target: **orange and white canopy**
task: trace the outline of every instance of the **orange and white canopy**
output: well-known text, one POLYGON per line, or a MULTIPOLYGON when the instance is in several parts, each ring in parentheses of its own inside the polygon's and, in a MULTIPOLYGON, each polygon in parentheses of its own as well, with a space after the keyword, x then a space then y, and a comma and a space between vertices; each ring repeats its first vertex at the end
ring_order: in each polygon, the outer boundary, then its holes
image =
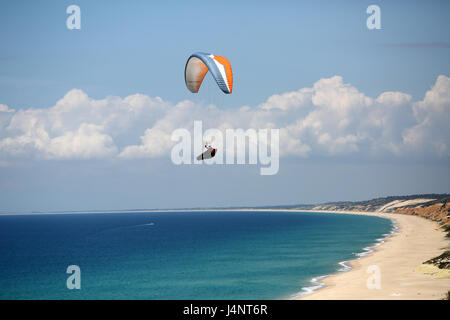
POLYGON ((198 52, 191 55, 187 61, 185 69, 185 82, 187 87, 191 92, 196 93, 198 92, 202 82, 207 72, 210 71, 219 87, 224 93, 229 94, 232 92, 233 84, 233 78, 231 65, 227 58, 221 56, 205 53, 198 52))

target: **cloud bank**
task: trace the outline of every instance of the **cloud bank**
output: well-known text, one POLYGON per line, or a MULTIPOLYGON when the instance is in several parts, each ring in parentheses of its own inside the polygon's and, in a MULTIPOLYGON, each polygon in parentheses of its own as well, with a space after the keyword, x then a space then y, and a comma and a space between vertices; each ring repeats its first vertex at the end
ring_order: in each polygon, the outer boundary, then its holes
POLYGON ((75 89, 70 91, 52 107, 40 109, 24 109, 14 110, 0 103, 0 159, 106 159, 117 158, 124 159, 168 157, 172 146, 171 135, 176 128, 192 129, 194 120, 203 120, 204 130, 208 128, 218 128, 222 130, 229 128, 255 129, 280 128, 280 155, 300 157, 339 157, 358 154, 369 157, 389 156, 398 157, 425 156, 438 159, 450 157, 450 78, 441 74, 421 101, 413 101, 411 95, 400 92, 385 92, 374 98, 367 96, 338 76, 318 80, 313 86, 296 91, 273 95, 256 107, 244 106, 240 108, 223 110, 213 105, 206 105, 187 100, 174 104, 157 97, 153 98, 142 94, 136 94, 123 98, 112 96, 99 100, 93 99, 81 90, 75 89))

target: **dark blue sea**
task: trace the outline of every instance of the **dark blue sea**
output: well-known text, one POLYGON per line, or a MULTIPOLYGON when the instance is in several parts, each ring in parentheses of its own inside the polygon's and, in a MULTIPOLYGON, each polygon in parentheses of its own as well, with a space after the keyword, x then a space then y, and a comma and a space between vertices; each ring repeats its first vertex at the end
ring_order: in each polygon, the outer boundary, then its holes
POLYGON ((335 273, 342 268, 340 262, 357 258, 360 253, 392 231, 392 221, 376 217, 320 213, 270 212, 212 212, 177 212, 50 214, 0 215, 0 299, 289 299, 312 286, 311 279, 320 276, 335 273), (80 289, 68 290, 66 283, 69 275, 65 272, 70 265, 80 266, 80 289))

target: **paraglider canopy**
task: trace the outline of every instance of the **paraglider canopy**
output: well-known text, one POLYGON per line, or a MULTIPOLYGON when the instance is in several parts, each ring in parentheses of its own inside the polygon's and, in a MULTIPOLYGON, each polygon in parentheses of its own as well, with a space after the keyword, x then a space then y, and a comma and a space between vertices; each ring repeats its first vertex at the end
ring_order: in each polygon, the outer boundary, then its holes
POLYGON ((229 94, 232 92, 233 84, 233 78, 231 65, 227 58, 221 56, 205 53, 198 52, 191 55, 187 61, 185 68, 185 82, 188 89, 193 93, 197 93, 199 90, 205 76, 208 71, 210 71, 218 86, 224 93, 229 94))

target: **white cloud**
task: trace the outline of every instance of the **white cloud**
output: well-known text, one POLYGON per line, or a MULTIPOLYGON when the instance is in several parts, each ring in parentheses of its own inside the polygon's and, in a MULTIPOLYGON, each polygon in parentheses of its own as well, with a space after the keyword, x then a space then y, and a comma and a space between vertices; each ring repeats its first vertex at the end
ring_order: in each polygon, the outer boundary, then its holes
POLYGON ((423 100, 413 104, 413 111, 417 124, 410 128, 406 129, 403 135, 403 140, 406 146, 412 149, 417 149, 422 150, 431 154, 437 154, 442 157, 446 157, 450 156, 450 78, 440 75, 434 86, 426 94, 423 100))
POLYGON ((81 158, 85 159, 111 156, 119 152, 118 145, 130 143, 133 139, 138 142, 139 137, 147 128, 155 123, 169 105, 160 98, 153 98, 140 94, 131 95, 124 99, 112 96, 99 100, 91 99, 82 90, 74 89, 69 92, 52 107, 47 109, 23 109, 10 113, 8 122, 3 125, 0 132, 0 154, 4 156, 22 156, 55 159, 81 158))
POLYGON ((10 120, 14 111, 14 110, 9 108, 8 106, 4 104, 0 104, 0 130, 9 123, 10 120))
POLYGON ((93 158, 99 158, 114 155, 117 151, 117 147, 114 145, 113 140, 110 136, 101 132, 101 127, 93 124, 82 123, 76 131, 67 131, 62 135, 51 139, 46 147, 46 151, 49 157, 54 158, 63 158, 67 159, 74 158, 82 158, 86 159, 93 158))
POLYGON ((144 136, 141 137, 142 144, 138 145, 126 146, 119 156, 125 158, 135 158, 152 157, 156 157, 161 156, 167 153, 168 145, 169 147, 172 143, 170 134, 162 130, 156 128, 146 129, 144 136))
POLYGON ((215 106, 199 104, 188 100, 172 104, 158 97, 154 98, 141 94, 136 94, 123 98, 111 96, 98 100, 90 98, 83 91, 76 89, 70 91, 52 107, 47 109, 27 109, 13 110, 0 103, 0 156, 4 159, 11 157, 39 157, 49 159, 81 159, 119 157, 125 159, 146 157, 150 158, 168 156, 173 143, 170 138, 173 131, 178 128, 192 129, 194 120, 203 120, 204 130, 208 128, 240 128, 247 129, 280 128, 280 155, 285 156, 313 157, 318 156, 332 157, 359 154, 367 156, 404 156, 425 155, 438 158, 450 156, 450 79, 440 75, 435 84, 426 94, 423 100, 414 102, 409 94, 398 92, 384 92, 376 98, 369 97, 350 84, 345 83, 340 76, 318 80, 312 87, 272 96, 256 107, 245 106, 238 109, 221 109, 215 106))
POLYGON ((9 113, 10 112, 14 112, 14 110, 9 108, 7 105, 1 104, 0 105, 0 113, 3 112, 9 113))

